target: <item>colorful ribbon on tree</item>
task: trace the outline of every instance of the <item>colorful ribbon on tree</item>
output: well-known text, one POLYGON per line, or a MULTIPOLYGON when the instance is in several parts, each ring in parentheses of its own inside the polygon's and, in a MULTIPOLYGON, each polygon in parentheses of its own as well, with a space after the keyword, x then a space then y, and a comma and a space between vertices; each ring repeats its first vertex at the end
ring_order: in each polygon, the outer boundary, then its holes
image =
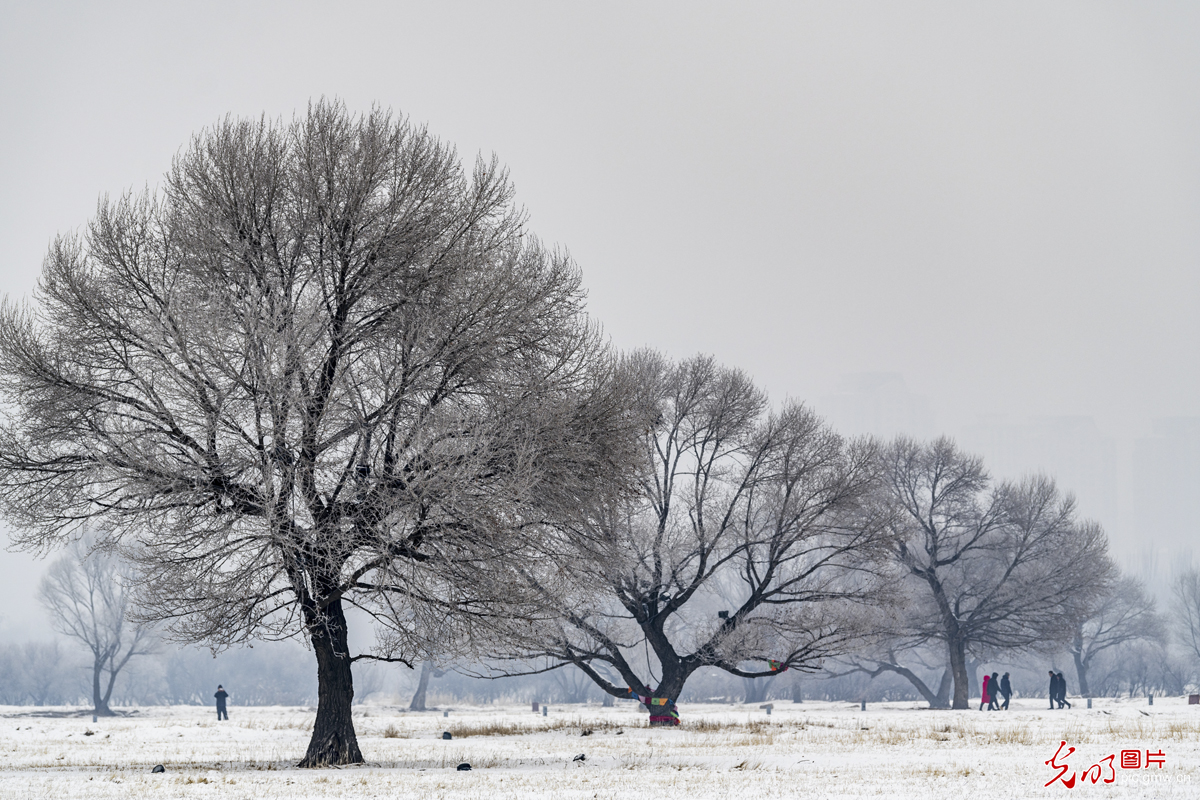
POLYGON ((640 695, 633 688, 628 688, 627 691, 629 696, 637 698, 642 704, 648 707, 653 706, 664 706, 670 704, 670 699, 663 697, 653 697, 640 695))
POLYGON ((669 698, 665 697, 655 697, 640 695, 633 688, 628 688, 627 692, 630 697, 636 698, 649 709, 663 706, 666 713, 655 713, 650 716, 650 724, 657 724, 680 725, 679 713, 669 698))

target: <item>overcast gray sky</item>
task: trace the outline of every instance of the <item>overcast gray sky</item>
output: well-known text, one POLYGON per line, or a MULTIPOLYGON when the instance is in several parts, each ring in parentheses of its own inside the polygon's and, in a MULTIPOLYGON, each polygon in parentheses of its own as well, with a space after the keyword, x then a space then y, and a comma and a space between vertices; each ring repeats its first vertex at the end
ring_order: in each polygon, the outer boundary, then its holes
MULTIPOLYGON (((680 357, 702 350, 747 370, 777 398, 828 395, 847 372, 900 372, 910 390, 927 398, 938 429, 954 433, 983 416, 1082 415, 1127 449, 1159 417, 1200 415, 1197 302, 1200 296, 1200 5, 1192 3, 542 3, 27 3, 4 0, 0 46, 0 291, 19 298, 32 291, 49 239, 86 222, 100 193, 154 185, 189 136, 227 113, 290 117, 313 97, 338 95, 354 110, 389 105, 457 145, 464 157, 495 153, 510 169, 535 233, 569 248, 584 270, 593 312, 620 347, 652 345, 680 357)), ((40 568, 23 555, 1 554, 0 595, 11 632, 38 615, 23 593, 40 568)))

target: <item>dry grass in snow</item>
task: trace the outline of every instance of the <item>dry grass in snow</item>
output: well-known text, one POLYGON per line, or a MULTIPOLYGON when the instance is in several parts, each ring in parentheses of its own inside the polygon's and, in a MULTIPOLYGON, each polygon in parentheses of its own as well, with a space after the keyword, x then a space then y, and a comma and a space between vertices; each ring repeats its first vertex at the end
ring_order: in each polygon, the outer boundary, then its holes
POLYGON ((511 798, 551 796, 558 800, 579 798, 876 797, 981 799, 1070 796, 1200 798, 1200 709, 1179 698, 1161 698, 1151 707, 1141 700, 1097 700, 1094 709, 1046 710, 1038 700, 1015 704, 1008 713, 928 711, 913 703, 871 704, 865 713, 847 703, 778 704, 771 716, 752 706, 682 705, 684 724, 677 729, 650 729, 632 705, 554 707, 546 718, 523 708, 487 706, 419 713, 369 705, 356 710, 356 726, 367 765, 341 769, 299 770, 293 767, 305 750, 314 715, 311 709, 233 707, 230 721, 218 723, 212 710, 192 707, 142 708, 127 716, 91 723, 90 716, 36 716, 38 709, 0 708, 0 798, 70 798, 347 798, 396 797, 511 798), (1116 769, 1113 784, 1042 785, 1057 773, 1045 764, 1064 739, 1077 750, 1066 761, 1072 772, 1081 772, 1103 757, 1127 749, 1163 751, 1163 769, 1116 769), (454 770, 464 760, 474 767, 469 773, 454 770), (149 773, 160 762, 166 773, 149 773))

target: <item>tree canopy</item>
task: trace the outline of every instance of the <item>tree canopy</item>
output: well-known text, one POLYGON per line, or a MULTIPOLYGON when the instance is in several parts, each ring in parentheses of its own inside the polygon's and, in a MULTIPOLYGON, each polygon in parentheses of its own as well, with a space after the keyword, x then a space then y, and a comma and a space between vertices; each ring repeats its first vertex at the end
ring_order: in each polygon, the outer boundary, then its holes
POLYGON ((873 513, 872 492, 876 485, 875 448, 869 441, 845 441, 810 410, 793 402, 772 413, 762 392, 739 370, 721 367, 709 356, 673 363, 652 351, 633 354, 623 367, 638 388, 639 416, 646 418, 638 492, 611 495, 546 536, 555 566, 552 575, 529 574, 550 610, 545 623, 526 632, 523 656, 548 658, 552 664, 574 664, 611 696, 658 699, 650 719, 666 724, 690 674, 707 666, 747 678, 775 676, 790 668, 814 670, 825 657, 843 652, 863 634, 861 606, 878 597, 877 569, 885 558, 889 540, 882 516, 873 513))
POLYGON ((468 611, 487 617, 489 597, 517 603, 517 594, 492 581, 531 523, 552 518, 625 473, 622 441, 628 418, 602 337, 584 315, 580 271, 565 253, 548 249, 527 231, 507 176, 493 158, 465 171, 452 147, 383 109, 352 117, 340 103, 321 101, 290 123, 228 118, 200 134, 177 156, 159 192, 104 197, 83 234, 59 236, 51 246, 33 303, 7 303, 0 315, 0 384, 7 418, 0 427, 0 499, 22 546, 45 549, 98 518, 139 562, 141 612, 180 638, 222 646, 259 637, 307 636, 317 656, 320 704, 305 765, 361 761, 350 715, 352 658, 347 642, 345 605, 365 610, 384 626, 387 658, 406 658, 403 647, 426 626, 443 636, 449 621, 468 611))

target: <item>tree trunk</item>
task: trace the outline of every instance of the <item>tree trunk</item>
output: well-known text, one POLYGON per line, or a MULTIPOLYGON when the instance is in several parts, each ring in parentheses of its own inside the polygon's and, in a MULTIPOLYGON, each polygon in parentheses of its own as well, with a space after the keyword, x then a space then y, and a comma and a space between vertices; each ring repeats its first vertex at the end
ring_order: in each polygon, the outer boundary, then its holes
POLYGON ((101 678, 103 666, 103 661, 96 658, 93 668, 93 694, 94 714, 98 716, 114 716, 114 714, 108 706, 107 699, 101 691, 101 678))
MULTIPOLYGON (((673 727, 679 724, 677 707, 675 701, 669 699, 667 705, 652 705, 648 706, 649 725, 653 727, 673 727)), ((656 695, 656 697, 661 697, 661 695, 656 695)))
POLYGON ((766 681, 755 678, 743 678, 745 693, 744 703, 761 703, 765 701, 768 687, 766 681))
POLYGON ((350 656, 348 650, 346 621, 339 599, 327 606, 324 620, 312 628, 311 638, 318 664, 318 711, 308 750, 298 767, 318 767, 360 763, 364 761, 358 745, 352 717, 353 683, 350 656))
POLYGON ((1087 679, 1087 665, 1081 658, 1079 652, 1074 652, 1073 657, 1077 675, 1080 695, 1084 697, 1091 697, 1090 690, 1087 679))
POLYGON ((965 643, 958 639, 950 639, 948 643, 950 666, 953 678, 953 696, 952 709, 969 709, 969 684, 965 650, 965 643))
POLYGON ((432 662, 426 660, 422 665, 418 686, 410 703, 409 710, 416 711, 426 711, 426 695, 429 682, 433 671, 432 662))
POLYGON ((647 707, 651 726, 672 727, 679 724, 678 712, 676 703, 686 681, 687 675, 671 674, 664 674, 664 679, 649 700, 656 698, 665 698, 669 701, 664 705, 655 705, 651 703, 647 707))
POLYGON ((951 673, 949 669, 945 669, 942 674, 936 696, 936 704, 931 703, 931 708, 946 709, 950 707, 950 689, 952 681, 951 673))
POLYGON ((1073 639, 1073 645, 1071 649, 1078 680, 1080 694, 1085 697, 1091 697, 1090 691, 1087 680, 1087 663, 1082 657, 1083 644, 1082 633, 1082 627, 1078 626, 1073 639))
POLYGON ((909 669, 898 665, 892 665, 885 667, 907 679, 929 704, 930 709, 944 709, 949 707, 950 670, 943 670, 936 694, 922 679, 909 669))
POLYGON ((982 662, 972 657, 967 656, 966 661, 967 669, 968 691, 968 699, 977 695, 982 697, 982 690, 979 678, 979 669, 982 665, 982 662))

